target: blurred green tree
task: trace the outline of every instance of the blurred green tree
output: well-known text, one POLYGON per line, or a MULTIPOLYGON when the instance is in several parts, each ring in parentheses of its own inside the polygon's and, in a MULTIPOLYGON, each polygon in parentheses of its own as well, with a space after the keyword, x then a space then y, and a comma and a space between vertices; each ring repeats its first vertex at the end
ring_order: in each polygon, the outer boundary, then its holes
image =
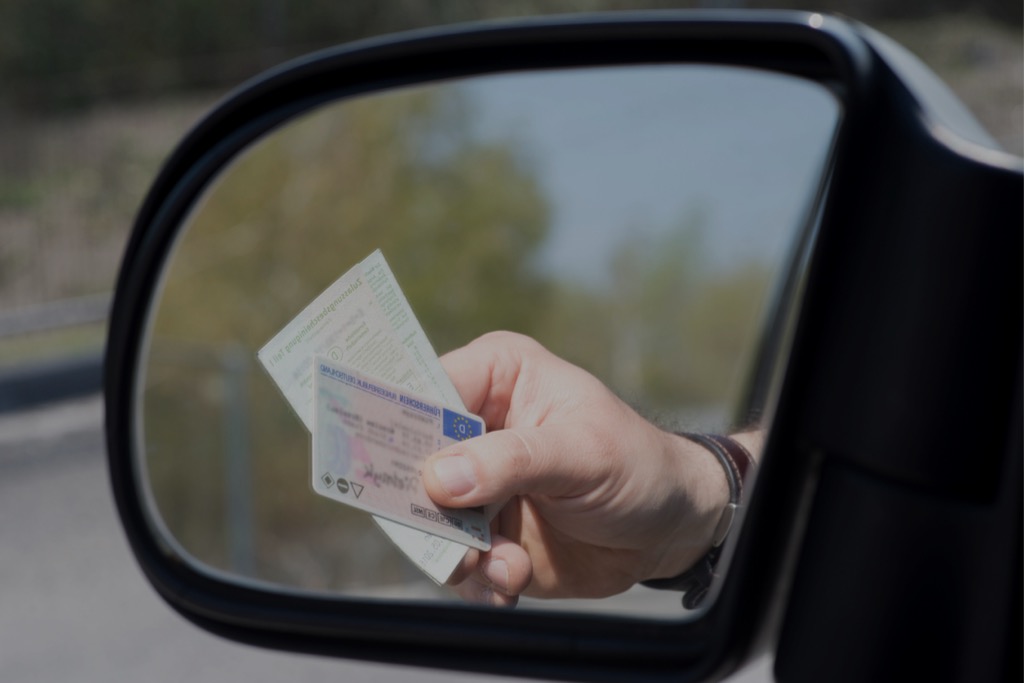
POLYGON ((113 98, 137 98, 232 85, 281 61, 312 50, 390 32, 489 18, 577 12, 708 7, 788 8, 842 13, 866 22, 920 19, 943 13, 984 15, 1020 32, 1022 4, 1000 0, 905 0, 899 3, 871 0, 673 0, 382 0, 367 2, 336 2, 320 0, 292 3, 282 0, 150 0, 6 0, 0 4, 0 78, 4 84, 0 104, 31 110, 79 106, 113 98))
POLYGON ((666 229, 653 231, 637 225, 623 231, 624 236, 608 265, 609 280, 599 285, 558 287, 551 296, 539 332, 558 353, 598 375, 632 405, 653 420, 669 425, 688 410, 712 411, 727 416, 741 392, 754 353, 764 309, 772 285, 773 265, 753 261, 726 268, 710 261, 705 244, 708 216, 695 208, 666 229))
MULTIPOLYGON (((274 554, 280 545, 266 540, 334 532, 348 537, 366 534, 367 518, 309 495, 308 436, 262 371, 255 371, 255 352, 330 283, 378 247, 383 250, 431 340, 443 349, 464 343, 487 330, 502 327, 533 333, 537 308, 544 308, 549 285, 531 263, 549 228, 548 205, 528 165, 510 144, 474 137, 471 107, 455 86, 398 92, 326 106, 272 133, 232 163, 198 203, 167 267, 160 303, 153 323, 145 402, 146 440, 156 499, 173 534, 215 567, 230 562, 224 490, 230 485, 224 461, 226 430, 240 428, 249 431, 258 548, 274 554), (226 424, 240 393, 231 389, 237 378, 224 361, 241 353, 253 378, 245 392, 247 425, 226 424)), ((372 563, 365 577, 343 560, 319 565, 319 580, 343 586, 381 579, 382 567, 405 567, 381 536, 374 550, 392 560, 372 563)), ((265 557, 259 575, 295 583, 272 557, 265 557)))

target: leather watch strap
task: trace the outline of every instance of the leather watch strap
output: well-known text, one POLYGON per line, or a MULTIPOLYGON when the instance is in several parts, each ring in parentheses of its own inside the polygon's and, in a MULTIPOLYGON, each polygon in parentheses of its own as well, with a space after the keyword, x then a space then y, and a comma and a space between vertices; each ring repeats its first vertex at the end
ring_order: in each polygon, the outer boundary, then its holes
POLYGON ((752 469, 754 461, 752 456, 744 446, 730 437, 719 435, 703 435, 708 439, 714 441, 724 452, 729 462, 729 467, 737 474, 738 492, 738 498, 742 495, 743 484, 748 472, 752 469))

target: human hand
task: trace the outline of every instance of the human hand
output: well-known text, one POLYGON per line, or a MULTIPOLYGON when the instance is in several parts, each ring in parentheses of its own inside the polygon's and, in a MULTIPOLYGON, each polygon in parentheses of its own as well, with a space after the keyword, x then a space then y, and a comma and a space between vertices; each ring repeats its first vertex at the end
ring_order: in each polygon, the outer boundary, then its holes
POLYGON ((623 402, 591 374, 559 358, 528 337, 506 332, 490 333, 441 358, 468 409, 484 419, 489 433, 436 452, 425 464, 422 477, 428 494, 438 505, 460 508, 508 501, 492 523, 492 549, 484 553, 471 548, 449 581, 464 599, 498 605, 515 605, 520 594, 536 597, 604 597, 624 591, 639 581, 678 575, 708 552, 715 527, 730 496, 725 474, 714 456, 694 443, 654 427, 623 402))

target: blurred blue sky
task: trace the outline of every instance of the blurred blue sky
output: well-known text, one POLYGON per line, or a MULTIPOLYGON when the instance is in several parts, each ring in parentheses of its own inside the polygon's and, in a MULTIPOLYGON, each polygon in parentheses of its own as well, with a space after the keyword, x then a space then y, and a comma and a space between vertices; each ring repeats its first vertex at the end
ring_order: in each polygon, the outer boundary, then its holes
POLYGON ((821 174, 839 114, 837 101, 824 88, 798 79, 728 67, 653 66, 607 68, 487 77, 463 82, 459 88, 476 106, 478 128, 482 137, 511 140, 532 166, 553 209, 553 226, 541 260, 545 267, 588 282, 606 270, 609 259, 624 239, 663 237, 666 233, 697 225, 708 265, 732 267, 751 261, 777 264, 800 226, 821 174))

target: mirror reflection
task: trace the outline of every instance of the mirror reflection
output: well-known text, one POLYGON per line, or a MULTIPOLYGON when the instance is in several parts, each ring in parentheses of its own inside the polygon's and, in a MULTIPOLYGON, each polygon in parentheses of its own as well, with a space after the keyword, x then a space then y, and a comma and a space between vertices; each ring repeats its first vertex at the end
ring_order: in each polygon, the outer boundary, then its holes
MULTIPOLYGON (((165 267, 142 361, 138 440, 153 519, 175 552, 203 568, 289 589, 376 598, 459 599, 450 588, 437 585, 404 556, 366 513, 317 495, 311 486, 311 434, 256 357, 256 352, 340 276, 379 248, 438 356, 493 330, 510 330, 536 339, 553 355, 590 373, 639 414, 664 430, 727 434, 748 428, 765 429, 770 406, 750 393, 754 371, 783 358, 764 358, 759 343, 779 311, 780 286, 806 239, 840 112, 829 91, 798 79, 734 68, 661 66, 590 69, 486 76, 403 89, 329 104, 290 122, 256 142, 223 171, 197 202, 165 267)), ((521 599, 519 608, 593 610, 677 618, 686 614, 676 593, 636 586, 604 599, 521 599)))

